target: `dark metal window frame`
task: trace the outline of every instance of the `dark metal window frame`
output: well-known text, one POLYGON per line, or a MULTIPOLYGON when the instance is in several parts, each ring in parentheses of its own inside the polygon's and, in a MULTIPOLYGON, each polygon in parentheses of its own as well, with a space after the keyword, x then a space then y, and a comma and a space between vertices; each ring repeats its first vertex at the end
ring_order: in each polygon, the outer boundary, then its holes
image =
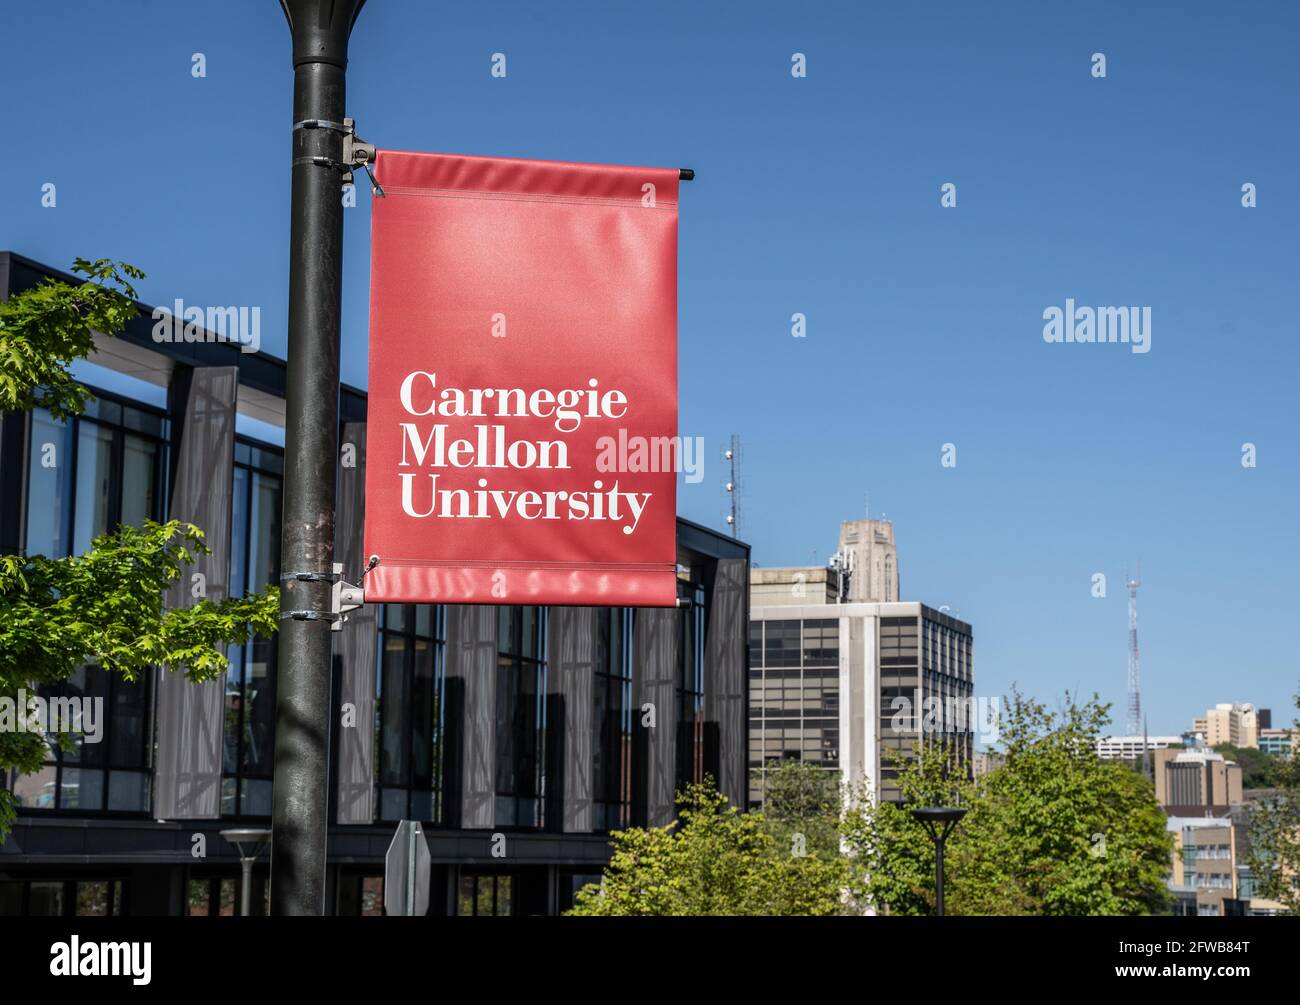
MULTIPOLYGON (((149 806, 141 810, 109 810, 108 805, 113 771, 145 775, 152 785, 152 730, 153 672, 143 670, 135 683, 92 666, 86 670, 105 674, 103 736, 99 744, 108 752, 102 765, 83 767, 81 760, 71 761, 61 750, 51 749, 41 769, 54 768, 54 805, 49 807, 20 806, 20 812, 65 816, 96 815, 138 819, 149 815, 149 806), (112 760, 115 701, 121 688, 143 687, 144 727, 141 740, 143 757, 140 764, 120 763, 112 760), (102 776, 99 806, 64 806, 64 774, 68 771, 99 771, 102 776)), ((150 442, 156 447, 153 463, 153 511, 149 518, 160 521, 166 508, 170 421, 165 410, 88 386, 96 399, 124 410, 129 409, 160 420, 160 433, 156 434, 132 428, 121 418, 116 420, 90 415, 73 416, 63 422, 63 450, 68 459, 68 498, 66 511, 61 516, 61 533, 67 545, 63 555, 47 557, 60 558, 72 555, 75 544, 78 472, 81 426, 86 423, 112 432, 107 531, 120 526, 123 507, 122 495, 125 443, 128 434, 150 442)), ((40 688, 46 697, 68 697, 70 682, 40 688)), ((25 517, 31 504, 31 483, 24 485, 24 535, 29 522, 25 517)), ((35 426, 29 422, 25 455, 31 462, 35 426)), ((10 771, 7 785, 11 792, 19 776, 10 771)))
POLYGON ((382 604, 380 608, 376 638, 378 653, 376 661, 376 736, 380 743, 380 753, 375 762, 375 783, 378 800, 377 819, 385 821, 394 819, 384 815, 384 793, 389 790, 405 790, 405 812, 401 819, 414 819, 437 824, 444 820, 443 796, 445 791, 444 762, 446 690, 446 611, 443 605, 411 604, 382 604), (408 705, 415 681, 416 642, 427 642, 431 648, 434 706, 430 720, 430 815, 417 813, 415 804, 416 794, 423 791, 418 785, 414 754, 414 718, 410 714, 402 716, 402 744, 403 783, 390 784, 382 780, 382 734, 386 699, 383 692, 385 643, 390 637, 405 641, 403 663, 403 703, 408 705), (418 628, 418 608, 430 608, 430 633, 421 633, 418 628), (392 608, 406 608, 402 620, 407 627, 390 625, 392 608))
MULTIPOLYGON (((283 449, 241 434, 235 437, 235 458, 232 473, 232 494, 237 480, 236 470, 246 471, 243 506, 250 520, 241 541, 231 541, 232 574, 236 547, 242 549, 242 566, 245 582, 241 584, 245 592, 276 583, 256 584, 247 581, 252 565, 252 548, 254 536, 251 521, 255 480, 253 474, 275 479, 279 484, 279 496, 283 496, 283 449), (250 451, 260 451, 282 460, 278 468, 258 464, 250 451), (239 447, 249 448, 249 460, 241 460, 239 447)), ((232 658, 227 673, 227 689, 233 676, 237 676, 239 703, 236 730, 235 771, 225 771, 223 748, 222 801, 224 807, 224 789, 228 779, 234 781, 234 810, 230 813, 222 812, 223 817, 249 817, 253 819, 266 819, 270 814, 249 815, 243 812, 245 781, 271 782, 272 772, 250 772, 245 769, 247 705, 245 691, 252 647, 258 643, 258 639, 251 639, 239 648, 237 660, 232 658)), ((269 646, 268 676, 273 678, 277 674, 278 648, 277 639, 261 640, 269 646)), ((280 562, 278 553, 272 575, 278 576, 280 562)), ((232 592, 236 584, 231 582, 232 592)))
POLYGON ((677 746, 676 781, 678 790, 689 784, 702 782, 705 771, 705 672, 704 659, 707 628, 707 592, 703 584, 678 580, 679 598, 677 660, 675 689, 677 724, 677 746))
MULTIPOLYGON (((506 648, 502 648, 501 634, 498 630, 497 688, 497 704, 500 708, 500 675, 507 661, 514 663, 510 670, 522 682, 524 674, 531 674, 534 680, 533 725, 534 748, 531 753, 534 794, 503 790, 494 787, 495 795, 494 803, 499 808, 507 799, 512 805, 509 821, 502 821, 499 810, 495 817, 497 828, 533 831, 546 828, 547 709, 549 669, 547 656, 548 608, 544 606, 522 605, 505 605, 497 608, 498 626, 502 610, 509 610, 510 637, 506 648), (524 619, 521 613, 527 609, 533 611, 532 628, 532 656, 526 655, 529 647, 524 644, 524 619), (521 822, 521 809, 526 802, 535 802, 538 808, 534 819, 521 822)), ((523 722, 516 709, 515 720, 505 728, 512 729, 523 722)), ((496 738, 498 753, 502 737, 499 727, 496 738)), ((513 746, 514 757, 519 758, 519 748, 513 746)), ((520 773, 512 768, 511 775, 517 778, 520 773)), ((496 726, 501 726, 497 715, 496 726)))
POLYGON ((34 884, 62 884, 62 912, 56 917, 113 917, 129 914, 130 880, 122 875, 105 875, 70 877, 63 875, 43 876, 38 875, 1 879, 2 883, 22 886, 20 913, 8 917, 31 917, 31 889, 34 884), (77 914, 78 903, 77 886, 83 883, 106 883, 108 887, 107 911, 104 915, 77 914))
POLYGON ((486 870, 460 869, 455 894, 456 916, 513 916, 519 914, 520 874, 517 870, 486 870), (479 882, 484 879, 492 880, 492 901, 491 910, 486 912, 479 911, 479 882), (508 879, 510 884, 510 911, 506 914, 501 914, 498 910, 501 892, 501 879, 508 879), (461 912, 462 887, 467 880, 471 881, 473 890, 471 914, 466 915, 461 912))
MULTIPOLYGON (((160 520, 166 511, 170 421, 165 410, 91 387, 91 391, 98 401, 161 419, 161 433, 155 434, 131 428, 122 420, 116 421, 89 414, 74 416, 64 421, 64 451, 69 457, 68 479, 69 495, 67 510, 62 516, 62 531, 67 544, 64 554, 50 557, 66 557, 73 553, 78 500, 76 491, 80 456, 80 433, 83 423, 112 431, 112 459, 109 469, 109 509, 105 525, 110 531, 121 523, 123 463, 126 434, 153 442, 158 448, 154 461, 153 487, 155 503, 151 519, 160 520)), ((28 512, 31 502, 31 483, 25 485, 24 513, 28 512)), ((32 453, 31 437, 34 433, 34 425, 29 425, 27 452, 29 466, 32 453)))
POLYGON ((598 608, 596 612, 599 651, 603 657, 596 663, 593 697, 602 696, 605 715, 593 724, 595 732, 593 752, 605 760, 604 791, 597 785, 593 794, 595 832, 605 833, 630 826, 633 818, 633 766, 634 720, 637 711, 633 706, 632 689, 635 619, 630 608, 598 608), (618 698, 619 716, 617 730, 606 730, 613 720, 609 714, 615 694, 618 698), (619 651, 614 653, 612 641, 614 622, 619 624, 619 651))

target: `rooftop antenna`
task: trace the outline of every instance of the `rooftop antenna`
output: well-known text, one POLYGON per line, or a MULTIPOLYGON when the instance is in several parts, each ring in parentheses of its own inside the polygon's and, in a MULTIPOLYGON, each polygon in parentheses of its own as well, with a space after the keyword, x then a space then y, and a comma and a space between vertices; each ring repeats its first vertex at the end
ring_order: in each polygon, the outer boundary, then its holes
POLYGON ((729 511, 726 517, 726 522, 731 530, 732 537, 737 539, 739 528, 739 509, 738 502, 739 480, 738 470, 740 449, 740 443, 737 434, 732 433, 730 439, 730 446, 724 453, 724 459, 728 461, 730 466, 730 478, 724 486, 729 497, 729 511))
POLYGON ((1127 719, 1127 733, 1131 736, 1138 735, 1143 728, 1140 687, 1140 665, 1137 622, 1137 591, 1141 584, 1139 560, 1136 576, 1130 579, 1126 574, 1126 586, 1129 592, 1128 682, 1127 719))
POLYGON ((837 594, 837 603, 847 603, 851 578, 854 566, 854 552, 850 549, 843 549, 835 552, 831 557, 829 565, 836 572, 838 585, 837 594))

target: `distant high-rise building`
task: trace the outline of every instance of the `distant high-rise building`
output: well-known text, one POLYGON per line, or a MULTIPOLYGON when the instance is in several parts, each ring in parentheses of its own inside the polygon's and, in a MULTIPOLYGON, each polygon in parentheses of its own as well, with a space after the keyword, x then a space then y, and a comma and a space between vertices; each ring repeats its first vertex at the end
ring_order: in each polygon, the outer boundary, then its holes
POLYGON ((1237 897, 1238 830, 1229 816, 1172 816, 1167 817, 1166 828, 1175 838, 1168 884, 1175 901, 1175 915, 1223 916, 1227 912, 1224 900, 1231 901, 1237 897))
POLYGON ((1183 738, 1178 736, 1111 735, 1098 738, 1096 745, 1098 756, 1104 760, 1139 760, 1148 752, 1183 745, 1183 738))
POLYGON ((862 519, 842 522, 839 541, 840 553, 849 555, 850 571, 847 601, 858 603, 894 603, 900 599, 898 562, 893 525, 888 520, 862 519))
POLYGON ((1224 812, 1242 801, 1242 772, 1239 765, 1212 751, 1191 751, 1172 749, 1159 749, 1154 752, 1154 784, 1157 803, 1170 815, 1192 815, 1224 812))
POLYGON ((985 727, 974 699, 972 626, 916 602, 872 603, 839 602, 833 569, 792 567, 751 569, 749 697, 750 802, 761 803, 767 768, 776 760, 796 759, 838 772, 852 791, 864 786, 874 800, 901 801, 896 758, 909 759, 937 744, 953 751, 963 771, 973 758, 975 732, 985 727))
MULTIPOLYGON (((1206 712, 1205 716, 1194 719, 1193 730, 1203 735, 1206 746, 1215 747, 1225 743, 1242 748, 1258 748, 1261 725, 1259 713, 1251 703, 1221 703, 1206 712)), ((1267 709, 1263 713, 1271 718, 1267 709)))
POLYGON ((1258 742, 1259 749, 1265 753, 1286 756, 1290 756, 1295 732, 1292 728, 1260 728, 1258 742))

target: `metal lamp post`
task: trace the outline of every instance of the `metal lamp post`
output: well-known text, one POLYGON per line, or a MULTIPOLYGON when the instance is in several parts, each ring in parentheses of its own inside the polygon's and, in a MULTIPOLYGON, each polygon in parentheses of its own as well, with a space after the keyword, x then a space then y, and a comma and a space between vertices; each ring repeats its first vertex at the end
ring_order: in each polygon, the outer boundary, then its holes
POLYGON ((944 846, 949 835, 967 811, 963 808, 951 807, 922 807, 911 810, 912 817, 924 826, 936 848, 936 916, 945 915, 944 904, 944 846))
POLYGON ((252 868, 262 850, 271 839, 272 833, 269 829, 239 828, 220 831, 221 836, 229 843, 235 846, 241 860, 241 900, 240 915, 246 917, 251 915, 251 894, 252 868))
POLYGON ((364 0, 281 0, 291 31, 294 70, 287 380, 281 557, 282 567, 272 808, 272 913, 276 915, 322 915, 324 910, 327 831, 327 776, 331 690, 333 557, 338 418, 343 212, 341 186, 346 170, 345 77, 350 33, 364 0))

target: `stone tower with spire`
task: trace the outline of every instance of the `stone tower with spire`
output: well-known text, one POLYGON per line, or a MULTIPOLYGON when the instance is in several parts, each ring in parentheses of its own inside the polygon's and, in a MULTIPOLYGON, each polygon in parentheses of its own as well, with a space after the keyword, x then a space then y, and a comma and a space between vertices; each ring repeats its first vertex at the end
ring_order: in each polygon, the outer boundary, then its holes
POLYGON ((852 567, 847 602, 896 602, 900 600, 898 564, 893 525, 887 520, 861 519, 841 522, 839 551, 851 554, 852 567))

